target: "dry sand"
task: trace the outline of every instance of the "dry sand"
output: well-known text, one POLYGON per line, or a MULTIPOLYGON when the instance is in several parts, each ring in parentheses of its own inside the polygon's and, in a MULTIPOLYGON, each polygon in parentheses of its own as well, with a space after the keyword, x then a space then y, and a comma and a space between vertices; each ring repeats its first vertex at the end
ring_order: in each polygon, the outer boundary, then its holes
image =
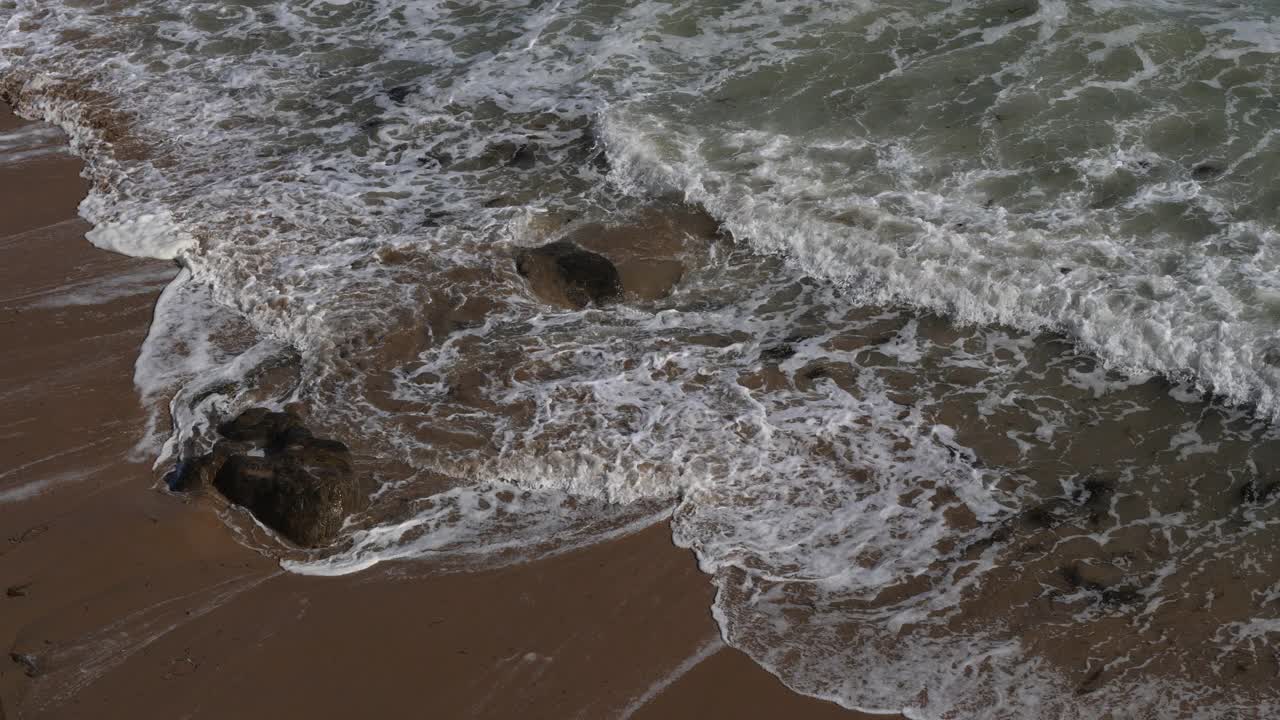
MULTIPOLYGON (((857 718, 862 716, 791 692, 736 650, 721 647, 709 609, 712 588, 688 552, 673 547, 667 525, 561 556, 497 570, 434 576, 415 563, 393 563, 344 578, 308 578, 283 573, 275 562, 237 543, 210 504, 158 490, 149 464, 128 459, 145 421, 132 382, 133 363, 159 289, 176 270, 168 263, 127 258, 95 249, 82 238, 88 226, 74 214, 85 189, 78 160, 65 153, 0 165, 0 585, 0 635, 10 657, 0 661, 0 718, 152 718, 359 717, 612 718, 634 709, 634 718, 857 718)), ((0 134, 28 125, 0 108, 0 134)))

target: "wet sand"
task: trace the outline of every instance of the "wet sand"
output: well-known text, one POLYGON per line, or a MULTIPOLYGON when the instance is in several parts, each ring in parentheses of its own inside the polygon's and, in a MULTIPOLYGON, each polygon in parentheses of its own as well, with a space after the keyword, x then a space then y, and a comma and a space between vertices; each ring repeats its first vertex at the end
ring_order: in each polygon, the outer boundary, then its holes
MULTIPOLYGON (((284 574, 274 561, 238 543, 209 503, 160 491, 147 458, 130 458, 145 421, 132 381, 133 363, 158 292, 176 270, 170 263, 129 258, 96 249, 82 238, 88 226, 74 214, 85 191, 78 160, 65 153, 0 164, 0 454, 0 633, 9 657, 0 660, 0 718, 450 717, 633 718, 860 718, 834 705, 796 695, 742 654, 720 645, 709 609, 713 589, 688 552, 674 547, 665 524, 619 540, 522 565, 473 573, 432 575, 415 563, 395 563, 343 578, 311 578, 284 574)), ((30 125, 0 108, 0 134, 30 125)))

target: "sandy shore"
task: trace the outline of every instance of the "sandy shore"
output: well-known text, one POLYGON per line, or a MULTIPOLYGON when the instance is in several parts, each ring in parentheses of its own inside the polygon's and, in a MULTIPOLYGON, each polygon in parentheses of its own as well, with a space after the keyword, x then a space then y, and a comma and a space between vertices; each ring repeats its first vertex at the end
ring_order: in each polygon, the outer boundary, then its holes
MULTIPOLYGON (((131 379, 136 351, 145 335, 155 297, 175 269, 170 263, 131 259, 95 249, 82 238, 88 226, 74 214, 85 189, 78 161, 61 150, 18 161, 0 159, 0 334, 0 538, 0 632, 10 657, 0 664, 0 718, 453 717, 632 718, 856 718, 860 715, 792 693, 738 651, 721 646, 709 610, 712 588, 688 552, 673 547, 665 524, 610 543, 527 564, 470 574, 432 576, 412 563, 396 563, 339 579, 287 575, 271 560, 237 543, 209 505, 158 490, 148 464, 128 460, 144 420, 131 379)), ((32 126, 2 110, 0 134, 32 126)))

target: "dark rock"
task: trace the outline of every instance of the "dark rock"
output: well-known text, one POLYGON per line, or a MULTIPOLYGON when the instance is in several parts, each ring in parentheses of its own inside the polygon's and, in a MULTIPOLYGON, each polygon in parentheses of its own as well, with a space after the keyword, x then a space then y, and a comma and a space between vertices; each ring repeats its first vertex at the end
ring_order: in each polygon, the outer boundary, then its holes
MULTIPOLYGON (((188 493, 204 492, 213 487, 215 477, 225 462, 234 455, 246 453, 258 447, 265 447, 265 443, 219 441, 214 447, 212 451, 203 455, 179 461, 164 479, 170 491, 188 493)), ((275 438, 267 438, 268 442, 275 438)))
POLYGON ((1048 528, 1054 527, 1061 522, 1057 510, 1056 504, 1052 502, 1048 502, 1032 508, 1022 513, 1021 518, 1033 527, 1048 528))
POLYGON ((971 449, 957 447, 944 442, 942 446, 953 459, 975 468, 979 468, 984 467, 984 463, 976 455, 971 449))
POLYGON ((527 279, 534 294, 544 301, 579 310, 589 304, 601 305, 617 300, 622 292, 622 283, 617 269, 608 258, 586 250, 570 242, 562 241, 520 251, 515 259, 518 273, 527 279))
POLYGON ((802 374, 807 380, 815 380, 827 377, 831 374, 826 367, 821 365, 814 365, 804 370, 802 374))
POLYGON ((1103 677, 1106 666, 1104 665, 1093 672, 1083 680, 1076 690, 1077 695, 1083 695, 1091 693, 1098 688, 1103 677))
POLYGON ((284 412, 278 412, 259 407, 247 409, 234 419, 217 426, 219 434, 232 441, 249 443, 262 449, 279 449, 291 444, 297 445, 311 438, 311 434, 295 414, 284 412))
POLYGON ((217 429, 227 440, 218 442, 210 453, 182 461, 166 478, 173 490, 192 491, 214 487, 231 502, 245 507, 262 522, 300 546, 318 546, 333 541, 348 514, 364 508, 368 496, 356 476, 348 447, 339 441, 314 437, 295 414, 252 407, 217 429))
POLYGON ((191 472, 193 463, 191 459, 181 460, 170 470, 164 475, 163 480, 170 491, 185 492, 190 488, 196 487, 200 483, 196 482, 192 482, 187 479, 191 472))
POLYGON ((438 227, 447 223, 452 217, 454 213, 438 210, 426 211, 420 225, 423 227, 438 227))
POLYGON ((765 349, 761 351, 760 356, 761 360, 767 362, 780 363, 794 356, 797 352, 793 345, 789 343, 782 343, 765 349))
POLYGON ((507 167, 516 167, 520 169, 530 169, 537 163, 537 145, 534 141, 522 142, 515 140, 502 140, 493 143, 477 154, 466 158, 460 158, 448 165, 449 170, 469 172, 507 167))
POLYGON ((656 301, 669 297, 683 280, 687 272, 709 261, 713 253, 713 247, 725 239, 718 222, 699 207, 663 201, 649 207, 606 222, 575 223, 560 239, 605 256, 615 265, 627 298, 642 301, 656 301))
POLYGON ((1088 477, 1082 481, 1072 494, 1072 499, 1076 504, 1096 507, 1104 505, 1107 499, 1114 493, 1115 487, 1113 482, 1095 477, 1088 477))
POLYGON ((969 542, 965 548, 966 553, 979 553, 994 545, 1008 542, 1011 536, 1010 530, 1007 527, 1001 526, 995 528, 990 534, 976 538, 969 542))
POLYGON ((1272 482, 1264 484, 1258 482, 1257 479, 1250 479, 1242 488, 1240 493, 1242 501, 1249 504, 1261 504, 1265 503, 1277 494, 1280 489, 1280 483, 1276 482, 1272 482))
POLYGON ((594 168, 600 175, 608 175, 611 165, 608 157, 606 145, 597 127, 593 125, 583 131, 575 145, 579 155, 579 162, 594 168))
POLYGON ((445 150, 437 148, 433 148, 419 158, 418 163, 422 165, 433 163, 442 168, 448 166, 454 162, 453 156, 445 150))
POLYGON ((1129 605, 1139 603, 1143 598, 1142 593, 1135 589, 1127 587, 1121 587, 1117 588, 1110 588, 1104 589, 1101 593, 1102 602, 1109 605, 1129 605))
POLYGON ((36 677, 39 673, 39 667, 36 656, 30 654, 15 652, 11 652, 10 655, 11 660, 23 667, 25 675, 30 678, 36 677))
POLYGON ((1082 589, 1095 593, 1103 604, 1112 605, 1125 605, 1137 603, 1144 597, 1141 592, 1131 587, 1117 585, 1123 578, 1123 573, 1112 565, 1079 563, 1061 568, 1060 573, 1069 586, 1074 589, 1082 589))
POLYGON ((413 88, 406 86, 400 86, 391 88, 386 92, 389 99, 398 104, 403 104, 406 99, 414 90, 413 88))
POLYGON ((507 165, 521 169, 531 169, 536 164, 537 158, 534 146, 530 144, 522 144, 517 147, 508 161, 507 165))
POLYGON ((1199 163, 1191 169, 1191 177, 1198 182, 1202 182, 1212 180, 1222 175, 1225 170, 1221 165, 1211 162, 1199 163))
POLYGON ((802 342, 810 338, 810 335, 802 334, 793 334, 786 337, 781 343, 762 350, 761 355, 761 359, 766 361, 779 363, 793 357, 797 352, 793 344, 802 342))
POLYGON ((217 469, 214 465, 212 453, 202 456, 181 460, 165 475, 164 480, 169 490, 176 492, 201 492, 210 486, 217 469))
POLYGON ((521 204, 519 200, 510 196, 500 195, 485 201, 482 206, 489 209, 498 208, 515 207, 521 204))
POLYGON ((1074 589, 1083 588, 1090 589, 1086 582, 1080 573, 1079 566, 1075 564, 1061 567, 1059 572, 1069 587, 1074 589))
POLYGON ((358 487, 347 448, 339 442, 312 440, 303 445, 263 456, 235 455, 227 459, 216 475, 213 485, 229 500, 250 510, 259 520, 299 545, 311 547, 326 544, 336 536, 348 514, 356 510, 366 498, 358 487))
POLYGON ((6 596, 9 598, 18 598, 27 596, 31 583, 22 583, 24 584, 15 585, 8 587, 6 591, 6 596))
POLYGON ((1122 571, 1114 565, 1101 562, 1081 562, 1072 566, 1069 575, 1064 568, 1064 576, 1070 581, 1075 580, 1071 584, 1076 587, 1083 587, 1091 590, 1098 591, 1115 586, 1122 581, 1124 576, 1122 571))

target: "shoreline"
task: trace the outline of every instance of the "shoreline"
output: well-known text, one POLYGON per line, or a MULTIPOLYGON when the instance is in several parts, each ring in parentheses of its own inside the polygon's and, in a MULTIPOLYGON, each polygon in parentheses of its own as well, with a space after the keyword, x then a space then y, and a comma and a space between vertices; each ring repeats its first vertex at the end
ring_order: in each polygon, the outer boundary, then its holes
MULTIPOLYGON (((578 717, 691 718, 715 714, 738 717, 872 718, 794 693, 740 652, 722 646, 709 610, 713 588, 689 552, 674 547, 666 522, 619 539, 521 565, 452 576, 420 574, 418 562, 390 563, 340 579, 285 574, 275 562, 239 544, 210 503, 159 491, 149 466, 128 460, 145 420, 131 376, 156 296, 176 271, 170 263, 119 256, 90 246, 75 209, 85 190, 80 161, 63 151, 0 166, 0 186, 18 212, 0 219, 0 273, 8 289, 0 304, 0 326, 12 341, 0 360, 6 387, 0 425, 0 521, 6 541, 0 552, 0 582, 6 589, 0 627, 10 658, 0 673, 0 718, 47 718, 96 716, 189 717, 337 716, 428 711, 442 717, 578 717)), ((0 133, 31 126, 0 106, 0 133)))

